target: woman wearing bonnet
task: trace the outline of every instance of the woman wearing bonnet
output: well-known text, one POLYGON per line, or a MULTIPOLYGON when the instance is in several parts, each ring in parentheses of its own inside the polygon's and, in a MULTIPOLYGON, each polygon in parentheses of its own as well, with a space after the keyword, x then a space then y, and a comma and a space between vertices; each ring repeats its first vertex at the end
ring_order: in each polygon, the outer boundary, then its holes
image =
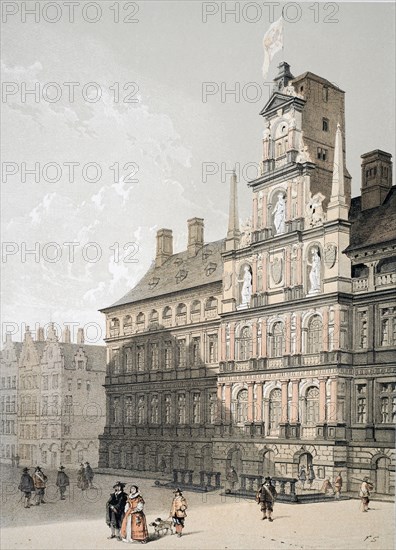
POLYGON ((127 499, 127 503, 125 507, 125 515, 122 523, 121 532, 121 536, 124 541, 128 541, 129 536, 131 541, 139 541, 142 543, 146 543, 149 537, 145 515, 143 511, 145 504, 137 486, 132 485, 130 488, 130 492, 127 499))

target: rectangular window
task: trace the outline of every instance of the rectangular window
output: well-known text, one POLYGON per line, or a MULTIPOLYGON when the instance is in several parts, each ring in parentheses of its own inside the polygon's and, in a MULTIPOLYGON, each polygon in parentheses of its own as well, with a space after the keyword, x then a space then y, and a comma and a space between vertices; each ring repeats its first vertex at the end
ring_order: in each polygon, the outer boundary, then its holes
POLYGON ((43 376, 43 390, 48 390, 48 376, 43 376))
POLYGON ((166 342, 165 344, 164 355, 164 365, 165 369, 170 369, 172 366, 172 353, 171 344, 170 342, 166 342))
POLYGON ((177 367, 184 368, 185 368, 186 364, 186 340, 184 339, 180 339, 177 343, 177 349, 176 354, 177 352, 177 367))
POLYGON ((86 390, 89 391, 90 391, 91 387, 91 384, 89 380, 87 380, 86 383, 86 390))
POLYGON ((140 372, 144 371, 144 346, 140 345, 138 346, 137 347, 136 354, 137 370, 140 372))
POLYGON ((125 423, 129 425, 133 423, 133 404, 132 397, 128 396, 130 397, 126 397, 125 406, 125 423))
POLYGON ((322 121, 322 130, 326 132, 330 131, 329 130, 329 120, 327 118, 323 118, 322 121))
POLYGON ((209 363, 213 363, 217 361, 217 335, 210 335, 209 338, 209 348, 208 352, 209 358, 209 363))
POLYGON ((194 337, 192 343, 192 356, 193 364, 197 366, 200 360, 200 337, 194 337))
POLYGON ((327 149, 323 149, 325 148, 318 147, 317 150, 317 159, 319 160, 326 161, 327 159, 327 149))
POLYGON ((82 384, 82 380, 80 379, 78 379, 77 382, 77 389, 81 389, 82 384))
POLYGON ((54 389, 58 389, 59 378, 58 374, 53 374, 52 377, 52 388, 54 389))

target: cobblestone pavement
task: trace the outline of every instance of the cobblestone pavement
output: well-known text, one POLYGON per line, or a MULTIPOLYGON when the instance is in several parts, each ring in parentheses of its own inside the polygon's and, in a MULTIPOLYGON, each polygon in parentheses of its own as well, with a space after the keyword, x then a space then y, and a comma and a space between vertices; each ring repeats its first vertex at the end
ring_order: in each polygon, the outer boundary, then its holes
MULTIPOLYGON (((259 507, 254 501, 221 496, 219 492, 205 493, 196 493, 185 491, 189 506, 184 535, 180 539, 170 535, 155 539, 150 528, 150 547, 161 549, 183 548, 188 549, 267 549, 348 550, 357 549, 390 550, 394 548, 394 504, 387 502, 372 502, 368 513, 361 513, 358 500, 293 505, 276 503, 274 513, 274 522, 262 521, 259 507)), ((71 486, 65 501, 60 501, 55 485, 56 472, 47 472, 49 483, 45 505, 24 509, 17 486, 19 481, 20 470, 10 468, 2 471, 2 523, 1 550, 16 549, 113 549, 126 547, 124 543, 108 540, 109 530, 105 523, 105 503, 115 481, 120 478, 109 475, 96 475, 94 482, 96 488, 82 493, 76 486, 76 474, 71 472, 71 486)), ((138 484, 146 502, 145 510, 148 523, 158 517, 167 518, 173 490, 154 486, 154 480, 125 477, 120 481, 138 484)))

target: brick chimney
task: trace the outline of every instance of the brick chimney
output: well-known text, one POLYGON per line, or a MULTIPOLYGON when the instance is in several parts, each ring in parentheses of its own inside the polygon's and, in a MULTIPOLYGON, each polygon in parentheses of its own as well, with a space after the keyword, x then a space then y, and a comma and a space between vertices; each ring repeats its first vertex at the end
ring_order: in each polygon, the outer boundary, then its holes
POLYGON ((374 150, 361 156, 362 160, 361 197, 361 211, 379 206, 383 203, 392 186, 392 155, 380 150, 374 150))
POLYGON ((78 328, 77 335, 77 344, 81 345, 84 344, 84 329, 82 328, 78 328))
POLYGON ((188 225, 188 257, 194 257, 197 253, 204 245, 204 220, 200 218, 192 218, 187 221, 188 225))
POLYGON ((173 255, 173 239, 172 230, 163 228, 157 231, 157 244, 155 264, 155 268, 161 267, 169 257, 173 255))

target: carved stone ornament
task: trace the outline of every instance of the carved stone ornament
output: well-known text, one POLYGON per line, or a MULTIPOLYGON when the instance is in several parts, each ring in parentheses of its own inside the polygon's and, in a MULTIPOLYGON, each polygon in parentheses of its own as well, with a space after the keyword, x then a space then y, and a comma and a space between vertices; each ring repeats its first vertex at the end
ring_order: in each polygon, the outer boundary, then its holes
POLYGON ((283 262, 282 258, 275 258, 271 263, 271 275, 273 280, 275 284, 279 284, 281 282, 283 275, 283 262))
POLYGON ((327 268, 331 269, 335 264, 337 257, 337 247, 336 245, 332 243, 328 243, 325 247, 324 252, 324 261, 327 268))
POLYGON ((225 272, 223 276, 223 282, 224 290, 227 291, 231 288, 232 282, 232 273, 226 272, 225 272))
POLYGON ((242 235, 241 233, 239 248, 244 248, 250 245, 251 243, 252 223, 250 218, 248 218, 245 222, 242 227, 242 235))

